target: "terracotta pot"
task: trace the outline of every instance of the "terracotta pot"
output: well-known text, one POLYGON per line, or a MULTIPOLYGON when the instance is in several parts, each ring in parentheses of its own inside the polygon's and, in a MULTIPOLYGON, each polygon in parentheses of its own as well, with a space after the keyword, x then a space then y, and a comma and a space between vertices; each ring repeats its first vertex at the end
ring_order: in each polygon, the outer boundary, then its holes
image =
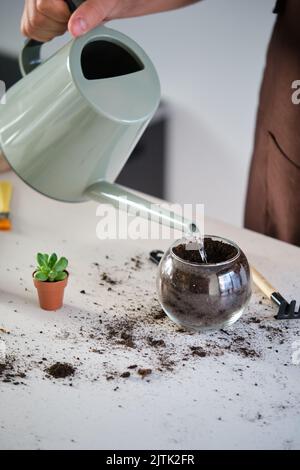
POLYGON ((40 281, 34 278, 34 272, 33 274, 33 281, 36 288, 37 288, 40 306, 43 309, 49 311, 54 311, 60 309, 63 305, 64 290, 68 282, 69 273, 67 278, 63 281, 51 282, 46 282, 40 281))

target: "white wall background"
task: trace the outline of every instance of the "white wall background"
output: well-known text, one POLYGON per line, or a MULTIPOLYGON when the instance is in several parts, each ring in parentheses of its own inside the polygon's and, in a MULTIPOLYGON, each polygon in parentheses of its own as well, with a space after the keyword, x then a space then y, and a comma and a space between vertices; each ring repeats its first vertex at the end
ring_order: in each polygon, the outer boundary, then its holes
MULTIPOLYGON (((251 154, 258 94, 266 50, 275 16, 271 13, 276 0, 206 0, 182 10, 147 17, 113 22, 112 26, 131 36, 143 46, 154 61, 161 79, 163 95, 170 101, 171 121, 169 136, 169 149, 167 175, 167 195, 169 200, 182 203, 205 203, 206 215, 239 225, 242 223, 248 169, 251 154)), ((23 43, 19 31, 19 21, 24 0, 0 0, 0 49, 16 54, 23 43)))

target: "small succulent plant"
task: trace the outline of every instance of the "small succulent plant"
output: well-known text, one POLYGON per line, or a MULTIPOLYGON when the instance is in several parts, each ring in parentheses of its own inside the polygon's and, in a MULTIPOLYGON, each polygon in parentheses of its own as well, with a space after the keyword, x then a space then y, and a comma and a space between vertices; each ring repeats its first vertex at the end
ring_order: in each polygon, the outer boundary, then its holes
POLYGON ((55 252, 49 256, 48 254, 37 253, 37 260, 38 266, 34 275, 34 278, 40 281, 47 282, 55 282, 64 280, 68 275, 66 271, 65 271, 68 265, 68 261, 64 256, 59 259, 55 252))

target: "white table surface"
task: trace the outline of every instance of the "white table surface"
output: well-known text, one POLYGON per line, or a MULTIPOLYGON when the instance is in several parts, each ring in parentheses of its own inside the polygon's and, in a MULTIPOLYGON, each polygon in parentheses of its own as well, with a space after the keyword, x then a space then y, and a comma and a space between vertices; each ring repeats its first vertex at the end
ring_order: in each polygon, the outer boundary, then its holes
MULTIPOLYGON (((77 205, 62 204, 48 199, 34 192, 10 173, 0 179, 12 179, 14 186, 12 209, 14 230, 8 233, 0 232, 0 327, 11 333, 0 332, 0 340, 6 344, 8 358, 14 358, 14 370, 26 372, 26 377, 6 383, 0 378, 0 449, 294 449, 300 447, 300 366, 295 363, 295 347, 300 350, 300 323, 296 320, 282 323, 273 319, 276 310, 255 289, 247 311, 239 322, 226 332, 191 334, 179 332, 168 319, 148 321, 158 309, 155 292, 156 267, 147 259, 150 249, 168 247, 169 241, 99 241, 96 236, 96 204, 91 202, 77 205), (45 312, 39 308, 31 277, 36 251, 50 252, 54 250, 70 259, 70 282, 66 291, 64 308, 58 312, 45 312), (132 349, 120 344, 111 344, 107 338, 109 324, 118 325, 126 315, 133 323, 133 333, 138 349, 132 349), (47 379, 45 368, 57 361, 72 363, 77 368, 73 379, 47 379), (133 369, 129 378, 118 377, 132 364, 152 369, 152 374, 143 380, 133 369), (243 357, 231 341, 242 336, 241 344, 256 351, 259 357, 243 357), (210 352, 207 357, 192 356, 190 347, 194 345, 205 345, 210 352), (147 345, 147 336, 164 340, 167 346, 164 351, 147 345), (110 289, 100 279, 102 271, 121 282, 110 289), (132 270, 131 256, 141 255, 142 269, 132 270), (160 364, 160 353, 165 354, 167 361, 174 359, 175 364, 168 370, 160 364), (252 318, 258 318, 262 321, 256 324, 252 318), (113 375, 115 380, 107 380, 108 375, 113 375)), ((299 248, 244 230, 211 220, 206 220, 206 232, 227 237, 238 242, 250 260, 288 299, 299 299, 300 269, 300 252, 299 248)))

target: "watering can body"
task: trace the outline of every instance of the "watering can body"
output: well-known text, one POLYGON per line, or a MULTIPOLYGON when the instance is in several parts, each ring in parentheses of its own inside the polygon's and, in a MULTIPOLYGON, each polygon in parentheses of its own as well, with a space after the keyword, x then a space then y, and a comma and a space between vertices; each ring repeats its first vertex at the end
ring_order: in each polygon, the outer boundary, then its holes
POLYGON ((71 41, 53 56, 40 65, 35 66, 34 59, 37 55, 35 48, 25 48, 21 57, 21 68, 24 74, 31 72, 7 92, 6 105, 0 108, 0 145, 5 156, 13 170, 30 186, 41 193, 52 198, 67 202, 81 202, 90 198, 89 188, 95 188, 96 183, 105 182, 111 185, 119 174, 158 106, 160 98, 160 88, 159 79, 153 64, 140 46, 123 34, 103 26, 100 26, 84 36, 71 41))
MULTIPOLYGON (((40 56, 41 43, 31 40, 25 46, 20 57, 20 64, 24 78, 7 92, 5 106, 0 107, 0 150, 16 174, 31 187, 46 196, 63 202, 81 202, 91 199, 120 208, 185 232, 194 232, 199 230, 193 222, 152 202, 146 198, 114 183, 117 177, 154 114, 160 102, 160 85, 157 73, 150 59, 139 45, 122 33, 100 26, 83 36, 72 41, 47 60, 41 63, 40 56)), ((65 0, 73 12, 83 0, 65 0)))

